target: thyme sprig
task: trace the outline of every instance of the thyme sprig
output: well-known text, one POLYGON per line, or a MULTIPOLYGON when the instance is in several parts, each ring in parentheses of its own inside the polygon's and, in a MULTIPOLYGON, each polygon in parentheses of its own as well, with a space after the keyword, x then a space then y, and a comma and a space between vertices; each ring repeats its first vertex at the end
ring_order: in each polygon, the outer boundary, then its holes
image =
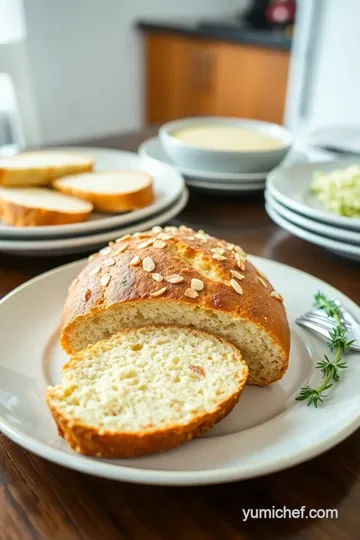
POLYGON ((340 310, 335 301, 329 298, 323 293, 319 291, 315 296, 314 307, 323 310, 329 318, 333 318, 336 322, 336 326, 329 334, 329 340, 327 344, 331 352, 334 352, 334 357, 331 361, 325 354, 322 361, 318 363, 316 367, 321 370, 322 378, 321 384, 314 388, 308 386, 301 388, 300 393, 296 400, 300 401, 307 400, 307 405, 313 405, 317 407, 319 402, 323 402, 328 395, 327 390, 331 389, 334 383, 340 382, 340 370, 348 368, 342 357, 343 353, 346 352, 354 341, 347 341, 346 330, 341 321, 341 315, 340 310))

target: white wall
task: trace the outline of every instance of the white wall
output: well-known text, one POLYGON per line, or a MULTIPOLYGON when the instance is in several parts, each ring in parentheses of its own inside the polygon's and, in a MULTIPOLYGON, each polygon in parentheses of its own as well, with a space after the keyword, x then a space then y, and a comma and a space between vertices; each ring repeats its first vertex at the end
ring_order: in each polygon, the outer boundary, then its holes
POLYGON ((30 0, 25 2, 26 19, 31 73, 43 141, 49 143, 138 128, 143 122, 143 71, 141 34, 133 28, 134 21, 140 17, 174 19, 181 17, 213 17, 231 13, 243 5, 245 0, 65 0, 58 1, 39 0, 30 0))

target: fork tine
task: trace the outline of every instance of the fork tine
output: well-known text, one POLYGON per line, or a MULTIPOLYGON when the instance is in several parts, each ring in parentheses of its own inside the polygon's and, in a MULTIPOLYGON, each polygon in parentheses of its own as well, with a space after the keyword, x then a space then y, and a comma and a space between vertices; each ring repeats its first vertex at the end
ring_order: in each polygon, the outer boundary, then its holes
MULTIPOLYGON (((316 318, 309 317, 307 316, 302 316, 296 319, 296 323, 301 326, 308 328, 321 335, 328 339, 329 339, 329 331, 336 327, 329 325, 329 321, 326 321, 326 325, 322 319, 320 323, 316 318)), ((359 343, 355 338, 355 342, 348 348, 351 350, 360 351, 360 347, 359 343)), ((349 338, 355 337, 354 335, 349 338)))
MULTIPOLYGON (((304 316, 315 318, 321 323, 323 322, 329 324, 333 327, 337 326, 336 325, 336 321, 334 319, 330 318, 325 314, 319 310, 312 310, 307 312, 304 316)), ((349 329, 353 326, 348 322, 341 318, 340 320, 341 322, 345 327, 345 328, 349 329)))
POLYGON ((300 318, 304 320, 317 324, 317 325, 330 331, 334 329, 337 326, 329 320, 323 319, 312 314, 308 313, 300 318))
POLYGON ((317 333, 318 333, 327 338, 329 338, 329 332, 325 329, 321 327, 316 323, 314 323, 304 319, 303 317, 296 319, 296 323, 299 325, 312 330, 317 333))

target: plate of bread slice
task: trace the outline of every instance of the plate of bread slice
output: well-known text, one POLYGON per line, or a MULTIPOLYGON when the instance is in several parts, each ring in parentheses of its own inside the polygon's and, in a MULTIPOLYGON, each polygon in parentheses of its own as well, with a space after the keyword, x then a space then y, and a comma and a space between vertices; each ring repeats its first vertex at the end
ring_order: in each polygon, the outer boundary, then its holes
POLYGON ((69 147, 23 152, 13 156, 0 158, 0 239, 22 239, 72 237, 128 226, 154 216, 169 209, 184 194, 184 181, 181 175, 169 166, 160 164, 144 164, 140 157, 133 153, 116 150, 81 147, 69 147))
POLYGON ((315 277, 279 263, 249 255, 238 245, 183 226, 162 228, 156 225, 152 230, 126 235, 84 260, 66 265, 33 279, 8 295, 0 303, 0 326, 2 349, 0 360, 0 429, 18 444, 44 458, 69 468, 114 480, 163 485, 196 485, 234 481, 278 471, 309 459, 334 446, 360 426, 360 355, 352 354, 341 380, 329 398, 316 409, 296 400, 301 387, 316 382, 319 376, 316 365, 328 348, 324 342, 295 325, 296 318, 311 306, 314 294, 320 289, 327 295, 337 298, 359 319, 360 308, 340 292, 315 277), (30 314, 23 306, 37 306, 30 314), (18 327, 22 328, 22 340, 18 339, 18 327))

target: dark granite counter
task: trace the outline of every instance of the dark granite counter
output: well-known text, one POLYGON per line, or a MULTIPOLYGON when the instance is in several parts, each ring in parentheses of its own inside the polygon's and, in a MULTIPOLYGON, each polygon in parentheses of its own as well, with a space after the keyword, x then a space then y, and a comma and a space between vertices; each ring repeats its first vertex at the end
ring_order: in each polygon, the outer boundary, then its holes
POLYGON ((282 30, 267 28, 254 28, 231 21, 222 20, 214 21, 182 21, 174 22, 144 19, 137 22, 137 27, 145 31, 153 31, 174 34, 187 35, 193 37, 213 39, 236 43, 245 44, 267 48, 283 50, 290 50, 291 46, 291 38, 282 30))

